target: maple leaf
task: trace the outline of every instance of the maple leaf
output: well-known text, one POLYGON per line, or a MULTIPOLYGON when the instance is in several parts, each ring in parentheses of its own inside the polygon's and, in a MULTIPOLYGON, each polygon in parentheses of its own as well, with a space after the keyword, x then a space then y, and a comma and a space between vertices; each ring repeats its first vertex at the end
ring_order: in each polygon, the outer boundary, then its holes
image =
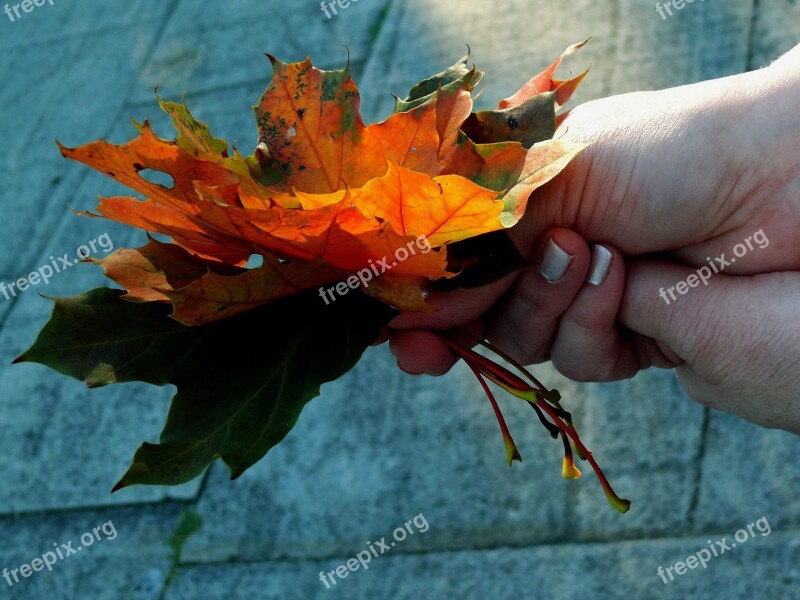
POLYGON ((170 301, 174 308, 170 317, 187 325, 197 325, 232 316, 271 301, 340 279, 342 272, 318 261, 308 262, 284 263, 272 255, 265 255, 263 264, 259 268, 245 269, 198 258, 177 245, 163 243, 151 238, 146 246, 135 249, 120 249, 102 259, 89 259, 103 268, 107 276, 128 290, 123 299, 145 302, 158 301, 170 301))
POLYGON ((38 361, 95 387, 130 381, 141 381, 157 385, 174 384, 178 388, 158 444, 145 443, 137 452, 130 468, 114 489, 134 484, 179 485, 199 475, 217 455, 230 467, 233 479, 262 457, 292 429, 304 405, 319 393, 320 384, 336 379, 352 367, 369 344, 377 337, 381 323, 395 314, 382 303, 361 294, 348 295, 324 311, 314 310, 321 302, 314 292, 305 292, 203 327, 187 327, 168 317, 168 306, 157 302, 135 303, 120 299, 122 291, 99 288, 71 298, 56 298, 53 316, 30 349, 14 362, 38 361), (246 343, 257 336, 259 343, 246 343))
POLYGON ((462 129, 474 142, 485 143, 504 141, 519 141, 524 147, 529 148, 535 144, 552 138, 559 123, 563 117, 556 114, 561 107, 568 102, 574 92, 588 73, 588 69, 579 75, 567 80, 556 80, 551 77, 564 57, 575 52, 587 43, 588 39, 569 47, 546 70, 529 80, 520 90, 510 97, 500 101, 496 110, 473 113, 463 124, 462 129))
MULTIPOLYGON (((55 299, 54 313, 32 347, 16 361, 36 361, 95 386, 136 380, 179 388, 158 445, 145 443, 115 490, 130 484, 178 484, 199 475, 215 457, 222 457, 235 477, 259 459, 291 430, 305 403, 318 393, 320 385, 347 372, 397 310, 430 311, 422 288, 432 283, 443 289, 483 285, 529 265, 503 231, 521 218, 532 191, 557 175, 583 147, 553 139, 561 109, 584 75, 561 82, 552 78, 560 59, 492 111, 473 112, 472 93, 484 74, 464 58, 446 70, 415 85, 383 122, 365 125, 359 111, 359 92, 348 68, 323 72, 307 60, 286 64, 270 56, 273 78, 254 109, 259 138, 254 153, 244 156, 217 137, 182 104, 156 99, 177 130, 176 140, 158 138, 149 123, 135 124, 140 135, 122 146, 99 140, 71 149, 59 144, 63 156, 87 164, 142 195, 101 198, 96 211, 82 214, 127 224, 149 232, 146 246, 119 250, 102 259, 93 259, 123 290, 97 289, 72 298, 55 299), (142 176, 147 169, 171 176, 172 185, 159 185, 142 176), (161 242, 150 234, 166 235, 171 241, 161 242), (330 302, 324 288, 337 291, 330 302)), ((490 379, 499 373, 468 357, 490 379)))
MULTIPOLYGON (((481 113, 472 113, 472 92, 483 75, 464 58, 444 72, 418 83, 384 122, 365 125, 359 113, 359 95, 348 66, 338 71, 321 71, 308 60, 287 64, 272 57, 273 79, 254 109, 259 131, 259 143, 253 155, 244 158, 193 117, 185 106, 158 99, 160 107, 169 114, 179 135, 173 142, 157 137, 147 122, 140 126, 140 136, 121 147, 101 140, 73 149, 61 147, 63 155, 88 164, 146 196, 145 201, 130 197, 102 198, 97 210, 98 215, 166 236, 199 258, 244 267, 252 255, 262 255, 266 265, 280 259, 314 264, 315 276, 294 278, 297 285, 318 286, 325 264, 345 278, 425 235, 435 252, 411 256, 372 282, 366 289, 405 310, 425 310, 423 284, 457 275, 446 263, 447 245, 480 234, 511 227, 523 215, 530 192, 554 177, 583 148, 548 138, 554 133, 555 96, 561 89, 573 90, 580 78, 562 82, 540 76, 503 104, 515 111, 514 102, 543 106, 548 110, 526 111, 524 136, 494 134, 485 142, 486 130, 470 139, 471 122, 483 123, 481 113), (146 169, 164 172, 174 179, 171 188, 152 183, 139 174, 146 169)), ((222 283, 220 274, 211 271, 203 283, 192 283, 191 305, 182 293, 164 294, 176 307, 173 316, 185 323, 203 323, 234 313, 216 310, 219 290, 227 288, 242 308, 276 300, 275 287, 262 280, 270 273, 231 276, 222 283)))

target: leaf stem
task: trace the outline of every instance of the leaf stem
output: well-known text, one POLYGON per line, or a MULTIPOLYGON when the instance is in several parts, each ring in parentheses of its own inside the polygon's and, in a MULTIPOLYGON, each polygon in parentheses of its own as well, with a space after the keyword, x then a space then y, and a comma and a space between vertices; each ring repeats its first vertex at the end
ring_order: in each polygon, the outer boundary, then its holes
POLYGON ((522 458, 511 435, 504 417, 494 396, 480 372, 477 368, 470 364, 470 367, 483 388, 491 404, 501 430, 506 449, 507 461, 510 467, 514 460, 521 462, 522 458))
MULTIPOLYGON (((531 386, 506 368, 474 351, 457 340, 451 333, 441 333, 441 338, 444 343, 466 362, 478 379, 491 401, 501 427, 508 452, 510 435, 494 398, 485 380, 488 379, 511 394, 525 401, 533 407, 542 422, 551 434, 557 429, 556 437, 561 436, 565 449, 562 473, 566 478, 575 478, 581 474, 574 464, 570 440, 575 446, 575 450, 578 456, 588 461, 594 471, 609 502, 616 510, 623 513, 629 511, 631 501, 619 497, 614 491, 592 454, 582 442, 571 420, 571 415, 560 406, 560 395, 554 390, 548 390, 542 385, 520 365, 513 361, 508 361, 519 368, 531 378, 536 387, 531 386), (544 413, 553 422, 548 423, 544 413)), ((484 347, 504 359, 507 355, 489 343, 484 344, 479 340, 484 347)))

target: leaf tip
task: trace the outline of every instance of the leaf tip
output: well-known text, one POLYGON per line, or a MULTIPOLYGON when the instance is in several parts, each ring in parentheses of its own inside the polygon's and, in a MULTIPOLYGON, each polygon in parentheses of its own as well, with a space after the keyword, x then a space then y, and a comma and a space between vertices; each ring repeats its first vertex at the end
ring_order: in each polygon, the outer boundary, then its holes
POLYGON ((115 484, 111 491, 112 494, 124 488, 129 486, 130 484, 126 482, 124 476, 120 481, 115 484))
POLYGON ((57 138, 55 142, 62 156, 66 158, 69 158, 68 154, 72 149, 67 147, 61 143, 57 138))

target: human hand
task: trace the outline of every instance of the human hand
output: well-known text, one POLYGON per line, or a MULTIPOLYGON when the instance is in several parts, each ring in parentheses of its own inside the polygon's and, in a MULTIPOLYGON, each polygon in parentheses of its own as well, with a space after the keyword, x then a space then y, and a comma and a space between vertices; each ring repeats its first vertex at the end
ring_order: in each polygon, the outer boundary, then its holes
MULTIPOLYGON (((800 95, 798 49, 771 66, 760 71, 658 92, 635 93, 588 103, 575 109, 556 135, 594 144, 561 175, 533 197, 526 218, 511 232, 520 249, 538 263, 537 267, 483 289, 432 295, 430 302, 443 310, 431 315, 404 315, 395 320, 391 345, 401 367, 410 372, 444 373, 455 359, 433 334, 419 328, 443 329, 465 325, 501 346, 525 364, 551 358, 558 369, 576 380, 605 380, 627 377, 648 366, 674 366, 687 359, 640 324, 633 332, 616 316, 622 297, 624 257, 659 253, 674 263, 697 267, 727 252, 725 274, 741 276, 800 270, 800 228, 800 163, 800 124, 794 113, 800 95), (764 247, 757 246, 736 263, 730 262, 731 248, 760 232, 774 242, 764 247), (606 242, 593 248, 592 257, 586 242, 606 242), (594 284, 584 282, 591 271, 594 284)), ((651 292, 659 303, 658 288, 651 292)))

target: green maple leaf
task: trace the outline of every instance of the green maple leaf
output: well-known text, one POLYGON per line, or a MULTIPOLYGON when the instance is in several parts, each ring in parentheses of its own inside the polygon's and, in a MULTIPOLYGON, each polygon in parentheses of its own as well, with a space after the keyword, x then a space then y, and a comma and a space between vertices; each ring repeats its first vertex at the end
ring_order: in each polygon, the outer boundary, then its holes
POLYGON ((209 325, 188 327, 169 318, 169 303, 132 303, 119 298, 125 292, 102 287, 70 298, 56 298, 53 314, 32 347, 14 362, 38 362, 95 387, 130 381, 142 381, 158 385, 173 384, 178 388, 158 444, 145 443, 137 450, 131 466, 113 490, 134 484, 173 485, 184 483, 201 474, 214 459, 220 456, 236 478, 278 444, 293 427, 306 403, 319 394, 321 384, 338 378, 353 367, 369 344, 378 338, 381 326, 395 313, 384 304, 355 291, 326 306, 315 291, 302 293, 209 325))

